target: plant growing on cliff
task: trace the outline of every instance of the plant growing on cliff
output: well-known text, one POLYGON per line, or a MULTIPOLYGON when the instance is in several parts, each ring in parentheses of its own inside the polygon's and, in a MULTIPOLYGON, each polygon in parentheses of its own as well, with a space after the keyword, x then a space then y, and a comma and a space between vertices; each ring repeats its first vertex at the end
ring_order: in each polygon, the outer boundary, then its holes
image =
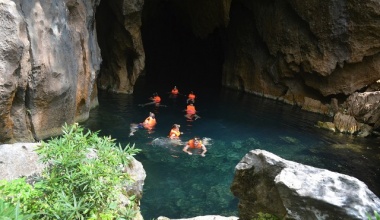
POLYGON ((371 219, 373 218, 368 214, 367 213, 368 219, 369 220, 380 220, 380 216, 375 210, 374 213, 375 219, 371 219))
POLYGON ((134 197, 129 197, 129 203, 121 207, 121 191, 126 197, 125 186, 133 182, 125 171, 124 173, 124 168, 139 150, 128 145, 124 148, 115 144, 113 139, 109 137, 99 137, 97 132, 93 133, 89 131, 85 134, 83 128, 77 125, 69 126, 65 125, 63 128, 63 136, 52 139, 46 142, 42 142, 37 151, 43 162, 49 164, 48 168, 44 170, 43 174, 33 185, 29 185, 24 178, 5 183, 0 183, 0 196, 14 204, 21 203, 20 207, 24 212, 35 214, 35 219, 132 219, 137 212, 134 209, 134 197))

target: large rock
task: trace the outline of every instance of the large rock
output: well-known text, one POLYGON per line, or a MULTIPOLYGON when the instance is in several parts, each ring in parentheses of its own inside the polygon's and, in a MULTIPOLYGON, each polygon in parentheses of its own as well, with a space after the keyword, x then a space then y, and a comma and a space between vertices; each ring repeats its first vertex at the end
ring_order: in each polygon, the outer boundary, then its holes
POLYGON ((22 176, 28 176, 39 175, 45 167, 45 165, 39 162, 39 157, 34 151, 38 145, 38 143, 17 143, 12 145, 8 144, 0 145, 0 179, 11 180, 18 178, 22 176))
POLYGON ((353 134, 357 132, 360 128, 359 124, 353 116, 343 114, 339 112, 336 115, 335 113, 333 124, 334 122, 336 129, 342 133, 348 133, 353 134))
POLYGON ((368 124, 372 126, 376 129, 380 128, 380 91, 376 91, 374 92, 368 92, 360 93, 356 92, 349 96, 345 103, 345 106, 348 114, 352 115, 359 122, 368 124))
POLYGON ((353 177, 333 172, 323 169, 316 168, 285 160, 273 154, 263 150, 251 150, 239 163, 235 169, 236 173, 232 184, 231 189, 235 196, 239 198, 239 218, 243 220, 249 220, 255 217, 257 212, 271 213, 282 219, 297 219, 301 220, 308 219, 367 219, 367 214, 373 214, 374 211, 380 210, 380 199, 372 192, 368 188, 364 183, 353 177))
POLYGON ((96 35, 95 24, 95 10, 100 0, 89 1, 79 0, 0 0, 0 16, 2 23, 0 27, 0 94, 1 98, 0 105, 0 143, 5 143, 33 141, 60 134, 62 125, 66 122, 70 124, 76 121, 88 119, 90 108, 97 105, 95 80, 100 67, 101 58, 96 35))

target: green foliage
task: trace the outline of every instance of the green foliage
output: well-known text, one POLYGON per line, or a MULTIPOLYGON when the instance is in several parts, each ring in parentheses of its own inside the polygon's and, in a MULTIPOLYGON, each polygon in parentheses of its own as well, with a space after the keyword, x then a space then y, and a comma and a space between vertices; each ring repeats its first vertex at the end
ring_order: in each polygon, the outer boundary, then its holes
POLYGON ((15 207, 13 204, 5 202, 3 199, 0 199, 0 220, 27 220, 32 218, 32 215, 26 214, 28 215, 23 214, 20 209, 19 205, 18 203, 15 207))
POLYGON ((36 183, 34 187, 29 184, 26 182, 26 178, 19 178, 9 182, 5 180, 1 180, 0 183, 0 196, 7 201, 8 201, 13 204, 20 204, 20 208, 25 212, 29 209, 23 205, 29 202, 31 206, 35 206, 37 205, 32 202, 35 201, 43 195, 42 191, 39 190, 40 184, 36 183))
POLYGON ((253 220, 278 220, 278 218, 274 215, 268 213, 264 213, 260 212, 256 214, 258 215, 257 217, 252 219, 253 220))
POLYGON ((32 186, 26 183, 25 179, 19 179, 6 183, 0 183, 0 195, 13 204, 18 203, 23 204, 22 210, 28 213, 36 213, 36 219, 130 219, 134 217, 137 212, 133 210, 135 197, 129 197, 129 205, 123 208, 118 205, 121 203, 119 193, 124 190, 124 195, 126 193, 123 187, 133 182, 127 173, 122 169, 128 164, 135 154, 141 151, 128 145, 124 148, 115 144, 113 139, 109 137, 99 137, 97 132, 90 132, 84 133, 84 129, 77 125, 71 126, 64 125, 62 137, 54 138, 47 142, 42 142, 40 147, 36 150, 43 162, 49 164, 48 168, 44 170, 42 177, 37 183, 32 186))
POLYGON ((369 214, 367 214, 368 218, 368 220, 376 220, 380 220, 380 216, 375 210, 374 212, 375 218, 373 219, 372 218, 369 214))

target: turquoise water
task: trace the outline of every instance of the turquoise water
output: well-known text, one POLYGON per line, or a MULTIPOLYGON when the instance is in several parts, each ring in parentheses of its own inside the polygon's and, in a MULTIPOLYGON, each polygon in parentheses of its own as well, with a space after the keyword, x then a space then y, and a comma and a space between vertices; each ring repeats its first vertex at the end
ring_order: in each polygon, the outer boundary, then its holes
POLYGON ((123 145, 134 144, 143 151, 135 157, 143 164, 147 173, 141 205, 141 209, 144 219, 154 219, 160 216, 172 218, 187 218, 203 215, 211 215, 238 216, 237 203, 229 188, 233 179, 235 166, 247 152, 253 149, 265 149, 286 159, 351 175, 365 182, 373 192, 380 196, 379 175, 380 150, 378 138, 355 138, 348 135, 336 134, 315 127, 316 122, 332 120, 324 116, 303 111, 295 107, 271 100, 222 88, 185 87, 187 85, 177 85, 180 91, 187 95, 192 89, 197 96, 195 103, 200 119, 193 121, 186 120, 183 111, 186 107, 185 96, 179 96, 175 99, 170 98, 168 93, 174 86, 159 82, 138 82, 134 95, 111 94, 100 91, 99 98, 100 106, 90 112, 90 117, 83 125, 94 131, 101 130, 100 135, 110 135, 123 145), (168 143, 165 139, 174 123, 181 124, 181 140, 184 142, 195 136, 211 139, 206 157, 195 155, 190 156, 181 151, 183 146, 168 143), (129 137, 131 123, 140 123, 147 117, 150 111, 156 113, 157 127, 151 132, 140 129, 133 136, 129 137), (166 107, 151 106, 139 107, 138 104, 149 102, 148 98, 157 91, 166 107))

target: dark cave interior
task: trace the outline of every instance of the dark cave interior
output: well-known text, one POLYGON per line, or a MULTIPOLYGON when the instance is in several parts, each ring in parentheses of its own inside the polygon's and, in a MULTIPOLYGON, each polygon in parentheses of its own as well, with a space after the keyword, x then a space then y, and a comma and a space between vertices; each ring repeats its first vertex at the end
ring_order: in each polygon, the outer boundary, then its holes
MULTIPOLYGON (((188 86, 189 84, 201 87, 220 87, 222 76, 222 70, 224 59, 223 45, 222 44, 223 29, 215 29, 213 33, 202 39, 194 35, 190 27, 184 20, 174 6, 172 1, 162 0, 148 0, 144 2, 142 14, 142 22, 141 31, 143 44, 145 55, 145 67, 144 71, 140 77, 148 81, 168 85, 176 85, 181 87, 188 86)), ((106 0, 102 0, 97 9, 97 26, 99 46, 101 47, 103 61, 102 66, 106 67, 111 61, 103 53, 103 51, 108 51, 112 50, 103 39, 111 37, 109 29, 113 22, 117 22, 108 5, 106 0)))
POLYGON ((146 76, 148 80, 155 80, 165 81, 171 84, 177 84, 180 86, 188 84, 196 84, 200 86, 215 86, 221 84, 221 80, 222 68, 224 56, 222 46, 221 30, 217 29, 205 39, 200 39, 193 34, 190 26, 181 19, 171 1, 155 1, 149 0, 145 2, 142 18, 142 36, 146 58, 146 76))

